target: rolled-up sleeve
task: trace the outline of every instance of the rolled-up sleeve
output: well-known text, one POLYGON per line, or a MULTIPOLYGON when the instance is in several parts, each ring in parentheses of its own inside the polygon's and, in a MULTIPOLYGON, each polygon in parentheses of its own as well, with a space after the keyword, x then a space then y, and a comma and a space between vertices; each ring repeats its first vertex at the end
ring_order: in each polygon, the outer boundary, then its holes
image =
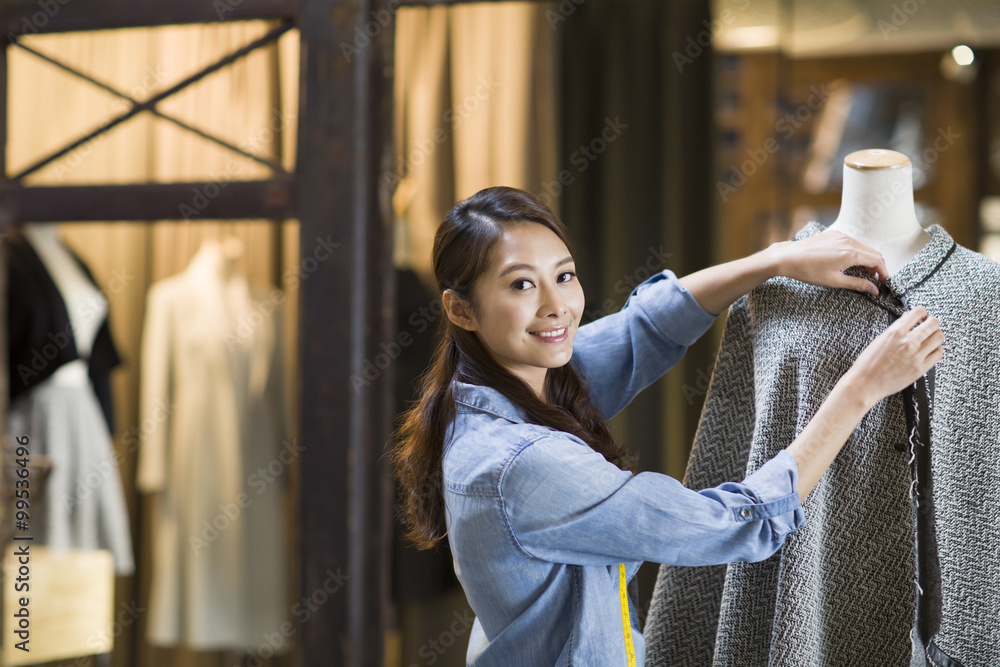
POLYGON ((709 565, 737 561, 760 561, 779 550, 786 536, 807 523, 797 493, 798 470, 794 459, 785 449, 742 482, 728 482, 705 490, 689 490, 674 478, 655 472, 632 473, 621 470, 585 444, 564 437, 546 436, 525 447, 507 464, 499 480, 500 505, 514 541, 529 556, 548 561, 584 565, 609 565, 629 559, 683 565, 709 565))
POLYGON ((607 315, 579 328, 574 339, 572 363, 583 372, 592 389, 592 396, 605 419, 609 419, 623 409, 642 390, 658 379, 681 359, 687 347, 705 333, 718 316, 706 311, 670 270, 663 270, 637 286, 631 293, 620 311, 607 315))

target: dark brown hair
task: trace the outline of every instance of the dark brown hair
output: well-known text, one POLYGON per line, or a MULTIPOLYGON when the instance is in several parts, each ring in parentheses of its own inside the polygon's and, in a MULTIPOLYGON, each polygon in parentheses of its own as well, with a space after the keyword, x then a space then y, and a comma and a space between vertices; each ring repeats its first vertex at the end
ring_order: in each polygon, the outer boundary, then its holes
MULTIPOLYGON (((476 334, 454 324, 442 313, 442 336, 429 367, 419 379, 419 399, 398 418, 395 446, 391 454, 396 476, 402 487, 408 536, 421 550, 435 546, 446 534, 442 480, 442 462, 445 432, 455 414, 451 385, 452 379, 495 389, 526 411, 529 421, 574 434, 621 469, 633 470, 634 460, 625 446, 615 442, 602 415, 591 401, 590 387, 569 364, 547 371, 544 394, 552 404, 541 401, 529 385, 496 362, 476 334)), ((512 225, 527 222, 541 224, 553 231, 573 254, 568 232, 562 222, 543 204, 528 193, 511 187, 490 187, 456 204, 437 230, 433 246, 433 267, 439 291, 453 290, 476 315, 480 311, 473 292, 477 280, 490 269, 493 250, 504 230, 512 225)))

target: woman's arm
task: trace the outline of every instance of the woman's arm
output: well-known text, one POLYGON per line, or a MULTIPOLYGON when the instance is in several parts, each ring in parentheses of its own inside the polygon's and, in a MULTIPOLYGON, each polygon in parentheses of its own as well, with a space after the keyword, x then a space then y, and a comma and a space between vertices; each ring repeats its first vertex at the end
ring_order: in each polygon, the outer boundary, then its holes
POLYGON ((681 284, 690 292, 704 309, 718 315, 741 296, 772 277, 782 275, 815 285, 846 288, 876 293, 878 289, 867 280, 846 275, 842 272, 850 266, 860 265, 884 280, 887 270, 882 255, 871 247, 838 231, 831 230, 797 241, 786 241, 773 244, 767 248, 747 257, 697 271, 680 279, 681 284))
POLYGON ((717 316, 705 311, 669 269, 654 275, 635 288, 620 311, 602 317, 579 328, 574 337, 572 362, 588 381, 592 389, 592 397, 605 419, 609 419, 622 410, 642 390, 658 379, 681 359, 687 348, 711 326, 717 316))
POLYGON ((711 565, 737 561, 759 561, 772 555, 781 545, 786 535, 803 527, 806 521, 797 492, 796 463, 784 449, 741 482, 728 482, 706 489, 692 491, 670 476, 648 471, 634 475, 617 467, 581 441, 556 433, 536 439, 513 457, 499 477, 499 508, 516 545, 529 556, 552 562, 586 565, 611 565, 624 561, 649 561, 682 565, 711 565))
POLYGON ((527 555, 547 561, 585 565, 607 565, 626 560, 644 560, 681 565, 706 565, 737 561, 759 561, 776 552, 788 534, 806 525, 801 503, 816 485, 867 411, 879 400, 913 383, 941 358, 943 337, 937 318, 929 317, 923 306, 907 312, 868 345, 796 439, 740 483, 729 482, 695 492, 673 478, 653 472, 630 473, 617 468, 583 442, 556 434, 540 437, 517 453, 506 465, 498 481, 500 507, 515 542, 527 555))

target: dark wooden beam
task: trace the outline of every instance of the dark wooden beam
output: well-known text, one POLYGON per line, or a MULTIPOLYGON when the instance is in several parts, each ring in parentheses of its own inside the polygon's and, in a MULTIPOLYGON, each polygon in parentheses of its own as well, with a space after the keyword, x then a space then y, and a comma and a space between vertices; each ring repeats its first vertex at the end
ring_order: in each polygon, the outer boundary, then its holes
POLYGON ((393 373, 392 360, 373 377, 365 371, 392 340, 393 284, 388 193, 380 193, 378 173, 387 150, 392 85, 389 72, 393 39, 392 15, 387 0, 304 0, 300 25, 301 47, 298 170, 300 177, 300 246, 303 257, 308 257, 320 237, 341 244, 332 261, 320 264, 300 286, 301 439, 305 448, 300 457, 300 596, 329 598, 299 625, 302 667, 357 666, 383 666, 389 574, 388 523, 391 519, 391 490, 383 457, 391 425, 393 373))
POLYGON ((0 4, 0 34, 7 35, 98 30, 137 27, 150 27, 175 24, 210 23, 225 21, 263 19, 277 19, 298 16, 300 0, 6 0, 0 4))
MULTIPOLYGON (((399 6, 423 6, 446 5, 455 5, 470 2, 494 2, 509 1, 507 0, 400 0, 398 3, 399 6)), ((578 3, 583 1, 582 0, 578 0, 578 3)), ((524 0, 528 2, 533 0, 524 0)))
POLYGON ((54 222, 126 220, 147 221, 173 219, 244 219, 257 218, 280 219, 297 217, 297 185, 291 178, 267 181, 244 181, 156 184, 38 187, 22 187, 8 183, 0 187, 0 208, 3 212, 2 219, 23 222, 54 222))

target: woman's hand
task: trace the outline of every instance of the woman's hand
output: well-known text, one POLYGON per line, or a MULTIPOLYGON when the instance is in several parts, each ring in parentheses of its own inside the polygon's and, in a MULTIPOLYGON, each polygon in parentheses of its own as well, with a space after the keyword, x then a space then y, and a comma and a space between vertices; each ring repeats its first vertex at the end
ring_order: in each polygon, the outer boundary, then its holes
POLYGON ((944 339, 937 318, 927 316, 926 308, 919 307, 907 312, 871 342, 837 383, 808 424, 787 448, 796 460, 799 472, 797 489, 803 502, 821 478, 866 413, 880 400, 907 387, 929 370, 943 355, 942 343, 944 339))
POLYGON ((777 274, 815 285, 853 289, 878 295, 878 288, 866 279, 847 275, 842 272, 849 267, 859 265, 883 282, 888 274, 883 256, 875 249, 839 231, 828 230, 805 239, 775 243, 769 250, 774 254, 777 274))
POLYGON ((884 259, 877 250, 836 230, 828 230, 801 240, 774 243, 753 255, 697 271, 680 279, 681 284, 688 290, 705 310, 713 314, 719 314, 741 296, 770 278, 780 275, 816 285, 847 288, 877 294, 879 289, 867 279, 844 275, 843 270, 851 266, 860 265, 884 281, 887 271, 884 259))
POLYGON ((898 392, 916 381, 942 358, 944 337, 938 318, 929 315, 924 306, 918 306, 904 314, 877 337, 865 348, 845 375, 843 379, 866 397, 866 404, 872 406, 884 397, 898 392))

